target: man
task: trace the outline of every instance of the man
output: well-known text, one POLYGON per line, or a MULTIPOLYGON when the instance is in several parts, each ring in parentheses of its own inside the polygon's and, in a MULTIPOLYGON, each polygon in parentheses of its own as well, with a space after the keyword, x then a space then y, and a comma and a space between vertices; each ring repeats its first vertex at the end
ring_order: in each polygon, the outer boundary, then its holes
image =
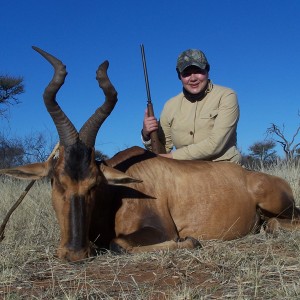
POLYGON ((165 146, 166 154, 159 154, 169 158, 188 160, 193 160, 195 159, 217 161, 230 161, 241 164, 241 155, 237 148, 237 125, 239 118, 239 109, 237 97, 235 92, 228 88, 213 84, 209 77, 210 66, 205 55, 202 51, 194 49, 190 49, 181 53, 177 60, 176 70, 183 87, 182 92, 166 102, 160 117, 160 122, 154 117, 148 117, 148 113, 146 109, 143 123, 142 136, 142 140, 147 149, 151 150, 150 132, 158 130, 161 143, 165 146))

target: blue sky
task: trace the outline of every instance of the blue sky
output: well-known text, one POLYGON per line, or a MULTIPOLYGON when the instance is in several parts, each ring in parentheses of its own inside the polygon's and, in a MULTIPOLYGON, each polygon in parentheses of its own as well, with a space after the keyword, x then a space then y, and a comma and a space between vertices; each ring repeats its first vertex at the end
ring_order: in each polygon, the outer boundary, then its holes
POLYGON ((106 59, 110 62, 108 73, 119 94, 119 101, 113 112, 100 129, 96 142, 96 148, 109 156, 132 145, 141 145, 140 134, 143 116, 147 100, 140 51, 140 43, 145 46, 150 87, 155 112, 158 117, 165 101, 182 90, 175 70, 177 55, 188 48, 198 48, 205 52, 211 66, 210 77, 214 83, 232 88, 238 93, 241 113, 238 129, 238 147, 246 153, 250 145, 265 138, 266 130, 272 122, 280 126, 285 125, 285 134, 289 140, 300 123, 298 112, 300 108, 299 96, 300 74, 300 0, 294 0, 228 0, 192 1, 165 0, 139 1, 135 0, 119 1, 114 0, 106 1, 95 0, 77 1, 50 1, 17 0, 1 2, 1 41, 0 74, 20 75, 24 77, 26 92, 18 98, 23 102, 10 110, 9 121, 0 118, 1 130, 11 136, 20 136, 42 131, 56 139, 56 130, 43 104, 42 94, 53 73, 52 67, 37 53, 30 48, 33 44, 55 55, 67 65, 68 75, 56 99, 78 130, 105 98, 95 79, 95 72, 99 64, 106 59))

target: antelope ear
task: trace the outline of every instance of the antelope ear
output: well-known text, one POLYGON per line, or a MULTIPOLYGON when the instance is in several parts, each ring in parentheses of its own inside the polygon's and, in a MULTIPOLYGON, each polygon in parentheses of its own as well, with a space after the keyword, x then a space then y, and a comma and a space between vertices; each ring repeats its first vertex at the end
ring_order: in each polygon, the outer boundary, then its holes
POLYGON ((143 181, 127 175, 126 173, 120 171, 108 166, 101 164, 100 167, 100 169, 104 175, 108 182, 108 184, 115 185, 120 185, 130 183, 138 182, 139 183, 143 181))
POLYGON ((4 174, 15 178, 24 179, 28 179, 35 180, 40 179, 47 176, 49 173, 51 169, 50 163, 48 161, 40 163, 35 163, 22 166, 6 169, 4 169, 0 170, 0 174, 4 174))

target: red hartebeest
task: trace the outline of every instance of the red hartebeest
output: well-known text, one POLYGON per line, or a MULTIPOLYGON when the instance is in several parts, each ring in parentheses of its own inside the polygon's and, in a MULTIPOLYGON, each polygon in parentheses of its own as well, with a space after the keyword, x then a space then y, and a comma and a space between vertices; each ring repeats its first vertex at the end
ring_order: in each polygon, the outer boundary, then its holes
POLYGON ((108 61, 101 64, 97 71, 97 79, 106 97, 104 104, 94 113, 78 132, 56 102, 56 93, 63 84, 67 73, 62 62, 39 48, 33 48, 49 61, 54 67, 54 76, 43 94, 45 105, 56 126, 60 139, 59 157, 45 162, 32 164, 0 171, 0 173, 20 178, 35 179, 50 176, 52 185, 52 200, 60 228, 61 238, 58 250, 58 256, 69 261, 76 261, 91 256, 90 241, 94 241, 98 246, 118 251, 123 250, 131 253, 161 249, 193 248, 199 245, 198 239, 220 239, 225 240, 236 239, 256 230, 261 223, 261 214, 292 226, 300 220, 300 210, 296 208, 291 188, 283 179, 262 173, 249 171, 235 164, 227 162, 181 161, 161 157, 136 146, 116 154, 113 158, 100 162, 95 160, 95 139, 101 125, 113 109, 117 101, 117 93, 107 75, 108 61))

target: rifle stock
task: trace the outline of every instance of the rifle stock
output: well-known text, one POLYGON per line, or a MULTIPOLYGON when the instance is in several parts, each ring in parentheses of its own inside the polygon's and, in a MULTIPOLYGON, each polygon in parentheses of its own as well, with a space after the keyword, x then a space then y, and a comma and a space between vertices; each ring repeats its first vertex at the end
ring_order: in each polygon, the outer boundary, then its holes
MULTIPOLYGON (((150 134, 151 144, 152 152, 156 153, 154 154, 166 153, 165 148, 161 143, 159 139, 157 129, 156 131, 152 131, 150 134)), ((154 116, 154 112, 152 103, 147 103, 148 115, 149 116, 154 116)))
MULTIPOLYGON (((147 94, 147 102, 148 116, 154 116, 153 104, 152 103, 150 92, 147 69, 144 48, 143 44, 141 44, 141 51, 143 66, 145 82, 147 94)), ((151 143, 152 150, 155 154, 166 153, 165 148, 161 143, 158 136, 158 131, 154 131, 150 133, 151 143)))

